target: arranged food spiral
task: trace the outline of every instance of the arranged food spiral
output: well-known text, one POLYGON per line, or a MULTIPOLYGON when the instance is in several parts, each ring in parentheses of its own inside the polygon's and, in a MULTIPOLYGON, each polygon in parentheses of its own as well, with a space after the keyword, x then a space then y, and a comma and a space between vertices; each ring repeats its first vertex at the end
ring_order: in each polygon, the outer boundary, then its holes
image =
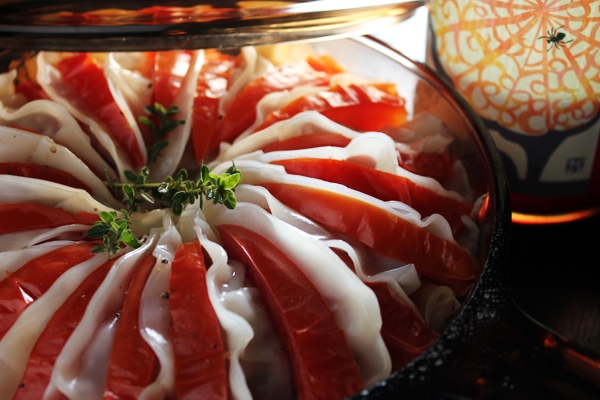
POLYGON ((15 62, 14 68, 0 76, 0 342, 0 391, 6 399, 182 399, 186 398, 283 399, 342 399, 382 380, 421 354, 437 337, 478 275, 475 259, 481 199, 474 198, 462 163, 449 151, 453 138, 435 115, 407 113, 401 87, 351 74, 327 55, 313 54, 307 44, 246 49, 233 54, 215 50, 124 53, 38 53, 15 62))

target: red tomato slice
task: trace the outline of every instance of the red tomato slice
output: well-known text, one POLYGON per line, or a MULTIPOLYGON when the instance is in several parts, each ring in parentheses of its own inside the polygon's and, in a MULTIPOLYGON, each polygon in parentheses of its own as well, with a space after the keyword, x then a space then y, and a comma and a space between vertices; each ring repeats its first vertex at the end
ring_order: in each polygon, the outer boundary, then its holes
POLYGON ((334 315, 319 292, 297 265, 271 242, 249 229, 233 225, 220 225, 218 229, 228 254, 246 265, 248 279, 252 280, 263 296, 265 306, 288 352, 294 373, 295 388, 298 394, 298 399, 341 399, 362 390, 363 386, 357 365, 348 346, 344 333, 336 324, 334 315))
POLYGON ((56 249, 29 261, 0 281, 0 341, 21 313, 28 305, 43 295, 62 274, 71 268, 93 257, 92 248, 98 243, 79 243, 56 249))
POLYGON ((153 95, 153 104, 157 102, 167 108, 174 104, 181 85, 188 71, 192 57, 191 51, 182 51, 177 50, 173 51, 163 51, 155 53, 154 64, 153 95))
POLYGON ((78 179, 68 172, 47 166, 44 166, 29 162, 2 162, 0 165, 0 174, 5 174, 40 179, 57 183, 72 187, 82 189, 91 192, 90 188, 78 179))
POLYGON ((198 163, 202 162, 208 150, 210 141, 215 133, 219 120, 219 106, 221 98, 226 92, 231 71, 237 62, 237 58, 214 50, 205 50, 205 61, 200 72, 197 83, 196 96, 194 100, 192 123, 192 137, 196 159, 198 163))
POLYGON ((439 153, 430 153, 420 152, 416 154, 411 154, 401 153, 399 157, 399 162, 402 167, 417 174, 431 177, 441 182, 454 177, 454 170, 453 166, 454 160, 452 156, 447 153, 437 154, 439 153))
POLYGON ((112 95, 102 68, 89 53, 78 53, 78 54, 64 58, 58 63, 57 67, 66 83, 76 90, 80 97, 90 108, 97 118, 105 124, 111 137, 126 151, 135 167, 141 167, 144 163, 144 157, 136 136, 112 95))
POLYGON ((34 203, 9 203, 5 204, 0 204, 0 234, 43 228, 53 228, 70 224, 81 224, 92 225, 95 221, 100 220, 98 216, 92 213, 82 212, 72 215, 62 209, 34 203))
POLYGON ((225 352, 219 321, 209 299, 206 280, 206 268, 201 246, 198 240, 182 244, 177 248, 171 269, 169 300, 172 323, 172 334, 175 362, 175 391, 177 399, 226 399, 228 395, 228 379, 225 352))
POLYGON ((450 287, 457 293, 463 292, 469 282, 473 280, 476 267, 475 261, 466 250, 454 243, 442 239, 407 221, 376 206, 349 196, 305 186, 277 183, 262 183, 274 196, 288 206, 332 230, 346 234, 380 254, 408 263, 414 263, 418 272, 436 282, 450 287))
POLYGON ((49 99, 48 95, 45 92, 41 86, 36 82, 28 80, 20 80, 15 86, 15 91, 24 95, 28 101, 31 101, 43 99, 49 99))
POLYGON ((385 201, 394 200, 401 201, 416 209, 423 216, 428 216, 438 212, 448 220, 454 231, 461 229, 464 225, 461 220, 461 216, 469 216, 473 205, 443 196, 428 188, 419 185, 407 178, 393 174, 372 169, 363 165, 344 160, 303 158, 283 160, 276 160, 271 163, 284 166, 287 173, 301 175, 338 183, 385 201))
POLYGON ((36 79, 37 69, 37 61, 33 53, 25 53, 18 61, 16 60, 10 63, 9 69, 16 69, 17 75, 13 82, 14 82, 14 86, 15 92, 23 95, 28 101, 32 101, 40 99, 50 99, 36 79))
POLYGON ((41 399, 51 379, 54 364, 64 345, 81 320, 88 304, 116 260, 116 258, 102 265, 92 272, 67 299, 48 322, 38 339, 29 357, 27 366, 18 390, 12 400, 41 399))
MULTIPOLYGON (((392 360, 392 370, 398 370, 417 357, 440 336, 432 330, 415 310, 385 282, 364 282, 371 288, 378 299, 382 320, 382 328, 381 333, 392 360)), ((354 271, 352 262, 346 253, 340 250, 333 251, 354 271)))
POLYGON ((140 334, 138 323, 141 297, 148 278, 155 266, 156 258, 148 254, 138 265, 128 289, 118 322, 110 358, 107 378, 105 386, 104 399, 137 399, 146 386, 152 383, 158 373, 159 364, 157 356, 140 334))
POLYGON ((439 335, 433 331, 408 303, 385 283, 368 283, 369 287, 373 290, 379 302, 383 321, 381 333, 392 360, 392 366, 393 370, 397 370, 403 367, 418 356, 436 340, 439 335))
POLYGON ((294 137, 278 142, 276 142, 262 148, 263 152, 267 153, 268 152, 284 150, 297 150, 323 146, 344 147, 348 145, 351 141, 351 139, 342 135, 333 133, 314 133, 312 134, 302 135, 294 137))
POLYGON ((339 73, 345 72, 345 69, 338 64, 334 59, 327 55, 321 55, 317 57, 313 56, 309 56, 306 61, 314 70, 319 71, 325 72, 331 75, 339 73))
POLYGON ((279 110, 275 111, 266 117, 263 123, 254 131, 259 131, 279 121, 287 119, 301 112, 310 110, 317 111, 332 120, 357 131, 381 131, 387 127, 396 127, 405 122, 407 114, 405 107, 405 101, 396 93, 394 84, 353 84, 348 86, 336 86, 317 93, 308 94, 293 101, 279 110))
POLYGON ((308 62, 300 62, 283 64, 267 72, 245 86, 237 96, 219 124, 218 133, 213 136, 209 148, 216 148, 221 141, 231 142, 246 129, 252 125, 256 117, 256 106, 259 100, 267 94, 275 91, 288 90, 301 85, 311 84, 319 86, 329 85, 330 74, 323 71, 315 70, 308 62))

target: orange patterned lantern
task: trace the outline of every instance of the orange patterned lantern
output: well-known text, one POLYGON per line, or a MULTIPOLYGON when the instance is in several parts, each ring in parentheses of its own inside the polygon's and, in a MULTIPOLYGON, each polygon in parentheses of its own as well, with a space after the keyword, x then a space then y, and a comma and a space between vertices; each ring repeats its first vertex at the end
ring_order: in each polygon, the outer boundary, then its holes
POLYGON ((536 2, 524 0, 431 0, 431 49, 429 60, 433 66, 447 76, 458 91, 484 119, 502 155, 512 192, 513 219, 518 222, 548 222, 580 218, 600 211, 600 1, 542 0, 536 2))

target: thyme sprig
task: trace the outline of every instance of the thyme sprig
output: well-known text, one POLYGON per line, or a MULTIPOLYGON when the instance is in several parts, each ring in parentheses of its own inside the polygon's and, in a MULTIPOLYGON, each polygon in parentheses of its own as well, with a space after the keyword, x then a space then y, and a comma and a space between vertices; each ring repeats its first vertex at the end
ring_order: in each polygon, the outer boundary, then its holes
POLYGON ((141 211, 141 205, 146 202, 152 204, 160 202, 160 208, 166 208, 171 209, 174 215, 181 215, 186 206, 193 204, 198 200, 201 209, 205 199, 216 204, 221 204, 230 209, 235 209, 237 202, 235 195, 235 189, 241 181, 241 174, 234 164, 225 172, 218 175, 210 171, 207 165, 202 162, 199 179, 195 180, 188 179, 188 172, 184 169, 179 170, 175 177, 168 176, 164 182, 156 183, 148 181, 149 171, 147 167, 142 168, 140 175, 128 170, 124 173, 130 183, 122 183, 107 177, 105 184, 116 192, 121 191, 123 195, 123 203, 129 206, 129 210, 121 209, 122 218, 115 211, 99 213, 101 220, 94 223, 87 232, 87 236, 94 239, 102 239, 104 243, 91 249, 94 253, 107 251, 110 258, 117 253, 123 244, 134 248, 140 247, 141 243, 130 228, 130 212, 141 211))
POLYGON ((122 217, 119 217, 116 211, 104 211, 99 214, 101 220, 94 223, 87 231, 87 236, 93 239, 102 239, 102 245, 98 245, 92 248, 92 253, 108 252, 110 258, 119 251, 122 245, 126 245, 135 248, 141 247, 141 241, 135 235, 130 228, 130 215, 125 209, 121 210, 122 217))
POLYGON ((144 109, 151 117, 139 116, 138 119, 139 121, 150 128, 151 132, 153 133, 154 141, 153 145, 147 147, 148 161, 148 165, 156 161, 162 150, 168 146, 169 142, 163 139, 165 135, 174 129, 179 125, 184 124, 185 120, 175 119, 171 118, 180 112, 179 108, 174 104, 167 108, 165 108, 161 103, 155 103, 154 105, 144 107, 144 109))
POLYGON ((105 171, 106 179, 105 183, 115 194, 122 193, 123 197, 122 201, 129 209, 121 209, 121 217, 114 211, 100 213, 100 221, 95 222, 87 231, 87 236, 93 239, 102 239, 102 244, 93 248, 92 252, 97 253, 107 251, 110 257, 114 256, 124 245, 136 248, 140 246, 141 242, 130 228, 130 212, 140 212, 144 203, 155 205, 158 201, 158 207, 171 209, 173 214, 177 216, 181 215, 186 206, 193 204, 198 200, 201 209, 205 199, 217 204, 222 204, 231 209, 235 208, 237 202, 234 192, 241 179, 241 174, 234 164, 225 172, 219 175, 211 172, 206 164, 201 163, 199 179, 195 180, 188 179, 188 172, 184 169, 179 170, 174 177, 168 176, 164 182, 154 183, 149 181, 150 166, 159 156, 162 150, 170 143, 162 137, 186 121, 171 118, 180 112, 176 104, 166 108, 157 102, 154 105, 145 107, 150 117, 139 116, 140 122, 148 126, 154 135, 154 144, 148 147, 148 164, 140 170, 139 174, 129 170, 124 171, 125 178, 130 182, 118 182, 105 171))
POLYGON ((114 180, 107 180, 106 184, 115 192, 122 191, 124 196, 123 203, 129 206, 131 212, 140 211, 141 205, 146 202, 152 204, 160 202, 160 208, 170 208, 174 215, 180 215, 187 204, 194 204, 198 199, 202 208, 204 199, 212 201, 216 204, 222 204, 231 209, 235 208, 236 200, 234 192, 236 187, 241 182, 241 174, 234 164, 225 172, 219 175, 211 172, 206 164, 202 163, 198 180, 188 180, 188 172, 184 169, 179 170, 174 177, 168 176, 164 182, 156 183, 148 182, 149 170, 145 166, 138 175, 131 171, 126 171, 125 175, 130 183, 121 183, 114 180))

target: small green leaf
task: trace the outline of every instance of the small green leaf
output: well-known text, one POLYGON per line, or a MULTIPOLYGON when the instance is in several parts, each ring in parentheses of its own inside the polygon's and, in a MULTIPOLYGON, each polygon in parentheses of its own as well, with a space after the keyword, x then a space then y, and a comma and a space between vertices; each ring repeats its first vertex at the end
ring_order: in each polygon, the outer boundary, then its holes
POLYGON ((178 216, 182 214, 184 208, 183 205, 184 204, 178 203, 175 204, 174 203, 172 208, 174 215, 178 216))
POLYGON ((175 203, 182 203, 186 201, 188 197, 188 193, 184 191, 178 191, 173 195, 172 200, 175 203))
POLYGON ((103 221, 108 222, 109 222, 116 218, 117 215, 115 211, 109 211, 111 212, 105 211, 103 211, 99 213, 99 216, 103 221))
POLYGON ((99 253, 104 252, 108 249, 104 246, 102 246, 98 245, 98 246, 93 247, 91 251, 93 253, 99 253))
POLYGON ((129 230, 122 233, 121 237, 121 241, 128 246, 133 248, 137 248, 141 246, 141 242, 136 238, 132 231, 129 230))
POLYGON ((95 223, 88 229, 87 234, 87 236, 94 239, 101 238, 109 232, 110 232, 110 229, 105 222, 101 222, 99 221, 95 223))
POLYGON ((135 191, 132 185, 126 184, 124 186, 123 184, 122 190, 126 196, 130 198, 134 198, 135 196, 135 191))
POLYGON ((130 170, 125 170, 124 173, 125 176, 130 182, 135 183, 138 179, 138 175, 134 172, 130 170))
POLYGON ((187 170, 183 169, 181 169, 177 172, 176 176, 176 180, 180 180, 183 181, 188 179, 188 175, 187 170))
POLYGON ((227 176, 222 176, 221 178, 222 186, 226 189, 232 190, 233 189, 240 183, 241 179, 241 175, 238 173, 227 176))
POLYGON ((224 197, 223 204, 229 209, 235 209, 235 208, 237 204, 237 200, 233 192, 230 191, 225 194, 225 199, 224 197))
POLYGON ((158 186, 157 191, 160 193, 168 193, 169 189, 169 184, 165 182, 163 183, 162 183, 158 186))
POLYGON ((139 193, 142 198, 149 203, 154 204, 155 202, 154 198, 148 193, 144 191, 140 191, 139 193))

